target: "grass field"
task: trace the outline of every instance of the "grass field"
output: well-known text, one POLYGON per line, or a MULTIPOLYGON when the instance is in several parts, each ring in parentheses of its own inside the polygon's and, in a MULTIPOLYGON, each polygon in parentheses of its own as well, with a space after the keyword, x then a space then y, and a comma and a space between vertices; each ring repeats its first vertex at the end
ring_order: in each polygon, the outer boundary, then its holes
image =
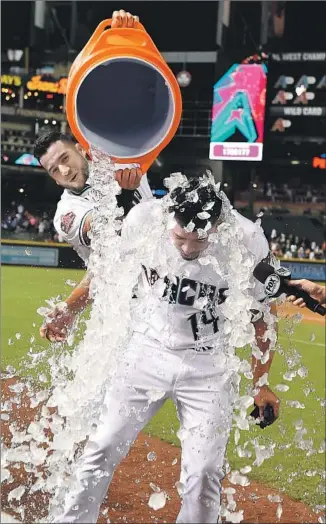
MULTIPOLYGON (((255 427, 248 432, 241 432, 240 445, 259 437, 259 444, 276 442, 275 454, 259 467, 253 467, 250 477, 267 484, 279 487, 292 497, 303 500, 309 505, 324 504, 324 496, 319 489, 319 485, 325 483, 321 477, 325 467, 325 454, 318 451, 325 439, 325 415, 321 404, 324 397, 325 385, 325 327, 320 323, 303 322, 295 326, 295 333, 289 332, 289 326, 282 320, 280 326, 280 342, 284 351, 284 355, 277 354, 274 360, 271 378, 271 386, 282 383, 291 386, 287 392, 277 392, 282 402, 282 410, 280 420, 270 428, 263 431, 255 427), (284 360, 292 356, 294 347, 302 357, 301 364, 305 366, 309 372, 306 378, 297 377, 289 383, 283 379, 284 372, 289 370, 284 360), (307 432, 303 439, 312 439, 315 452, 307 457, 307 451, 299 449, 293 444, 295 432, 293 423, 301 419, 307 432), (286 402, 296 400, 305 405, 305 409, 298 409, 288 406, 286 402), (306 397, 306 391, 309 387, 315 390, 306 397)), ((38 346, 47 345, 38 338, 38 329, 42 319, 36 312, 38 308, 45 305, 45 300, 60 294, 64 297, 71 292, 71 287, 65 284, 68 279, 79 281, 84 272, 80 271, 35 268, 24 268, 3 266, 2 271, 2 370, 9 364, 17 367, 32 344, 35 350, 38 346), (35 341, 30 343, 31 337, 35 337, 35 341)), ((146 431, 176 445, 180 445, 176 436, 178 422, 173 405, 168 401, 163 408, 152 420, 146 431)), ((239 458, 236 451, 232 434, 229 445, 228 456, 232 469, 239 469, 246 465, 252 465, 255 454, 249 459, 239 458)), ((250 353, 242 350, 240 354, 244 356, 250 353)), ((253 450, 252 446, 248 444, 248 449, 253 450)))

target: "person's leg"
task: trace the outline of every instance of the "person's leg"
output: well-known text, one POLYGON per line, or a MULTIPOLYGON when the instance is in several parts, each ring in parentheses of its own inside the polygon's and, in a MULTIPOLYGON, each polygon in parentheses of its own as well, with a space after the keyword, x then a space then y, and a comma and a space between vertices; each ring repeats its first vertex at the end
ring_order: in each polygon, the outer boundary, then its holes
POLYGON ((141 430, 160 407, 170 393, 173 372, 163 354, 156 348, 132 341, 114 380, 105 398, 103 413, 95 434, 91 436, 81 459, 81 464, 77 472, 77 488, 67 498, 64 511, 54 522, 60 523, 94 523, 98 520, 100 506, 106 494, 115 469, 128 452, 131 445, 141 430), (162 396, 157 400, 151 401, 150 390, 162 391, 162 396))
POLYGON ((232 372, 218 370, 214 363, 213 355, 189 352, 188 367, 186 373, 177 381, 175 395, 181 425, 182 453, 181 478, 182 506, 176 523, 216 523, 218 518, 220 502, 221 481, 224 475, 223 468, 226 447, 232 422, 233 403, 238 380, 232 372))

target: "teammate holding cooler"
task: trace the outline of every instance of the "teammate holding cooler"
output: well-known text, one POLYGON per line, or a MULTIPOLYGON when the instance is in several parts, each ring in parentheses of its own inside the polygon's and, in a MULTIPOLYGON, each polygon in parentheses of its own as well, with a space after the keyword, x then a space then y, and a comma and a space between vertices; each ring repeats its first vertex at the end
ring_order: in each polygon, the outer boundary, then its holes
MULTIPOLYGON (((90 254, 90 239, 87 234, 90 230, 93 205, 89 199, 91 187, 86 183, 89 175, 89 164, 85 150, 66 135, 56 132, 51 132, 38 138, 35 144, 34 155, 58 185, 65 188, 57 207, 54 219, 54 227, 62 239, 73 246, 86 265, 90 254)), ((122 188, 122 193, 117 198, 119 206, 123 206, 126 214, 135 205, 141 201, 154 198, 148 183, 147 177, 136 164, 116 164, 115 169, 116 180, 122 188)))
MULTIPOLYGON (((93 206, 89 199, 90 193, 90 187, 87 183, 89 168, 86 152, 80 144, 74 142, 69 136, 56 132, 50 132, 36 139, 34 150, 34 155, 58 185, 65 189, 58 204, 54 220, 55 229, 62 239, 73 246, 86 265, 90 254, 90 241, 88 234, 90 227, 93 206)), ((122 189, 122 193, 118 197, 118 205, 124 207, 125 216, 132 207, 141 201, 153 198, 146 174, 143 173, 138 164, 116 164, 115 169, 116 179, 122 189)), ((126 11, 113 11, 111 28, 133 28, 139 19, 126 11)))
MULTIPOLYGON (((227 343, 231 335, 226 332, 223 304, 230 306, 227 291, 235 286, 228 280, 226 262, 232 242, 254 266, 269 256, 269 247, 262 230, 234 210, 228 215, 223 212, 221 196, 212 180, 205 177, 190 180, 171 192, 168 213, 165 207, 165 199, 141 203, 131 210, 123 224, 122 235, 127 250, 138 249, 142 242, 151 242, 153 258, 145 260, 147 265, 139 264, 139 280, 136 298, 132 299, 132 336, 128 347, 121 357, 115 377, 105 397, 103 414, 96 431, 86 446, 78 478, 81 488, 68 496, 64 512, 56 522, 97 522, 101 503, 110 484, 114 471, 139 433, 169 397, 175 402, 181 423, 182 463, 181 467, 182 505, 176 523, 216 523, 219 515, 221 484, 225 452, 232 423, 233 404, 237 394, 238 374, 234 362, 234 348, 227 343), (240 232, 240 236, 225 243, 228 227, 231 223, 240 232), (152 398, 150 391, 162 392, 152 398), (168 274, 162 272, 162 266, 169 268, 168 274)), ((271 320, 276 308, 267 302, 263 286, 250 275, 238 294, 245 293, 248 300, 243 315, 250 329, 254 329, 256 344, 263 355, 270 350, 270 341, 275 334, 275 326, 271 320)), ((252 363, 254 401, 262 417, 266 405, 272 406, 276 419, 279 413, 279 400, 260 377, 269 372, 274 352, 270 351, 265 359, 259 360, 253 356, 252 363)), ((55 340, 64 339, 75 314, 84 307, 88 300, 87 285, 67 300, 67 311, 42 327, 42 336, 55 340)))

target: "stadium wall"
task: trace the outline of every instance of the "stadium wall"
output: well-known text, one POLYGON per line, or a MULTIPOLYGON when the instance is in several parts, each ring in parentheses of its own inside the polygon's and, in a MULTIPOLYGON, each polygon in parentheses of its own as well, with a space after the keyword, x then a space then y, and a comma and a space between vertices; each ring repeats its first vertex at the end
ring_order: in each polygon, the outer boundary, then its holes
MULTIPOLYGON (((5 265, 15 265, 39 267, 52 267, 78 269, 84 268, 84 264, 74 250, 69 245, 59 243, 28 241, 1 240, 1 263, 5 265)), ((288 267, 291 271, 292 277, 297 279, 304 278, 315 281, 326 282, 326 268, 325 261, 312 261, 293 259, 280 259, 283 266, 288 267)))
POLYGON ((84 264, 73 248, 66 244, 49 242, 24 241, 6 240, 1 240, 1 264, 8 265, 13 265, 39 267, 81 269, 85 268, 84 264))

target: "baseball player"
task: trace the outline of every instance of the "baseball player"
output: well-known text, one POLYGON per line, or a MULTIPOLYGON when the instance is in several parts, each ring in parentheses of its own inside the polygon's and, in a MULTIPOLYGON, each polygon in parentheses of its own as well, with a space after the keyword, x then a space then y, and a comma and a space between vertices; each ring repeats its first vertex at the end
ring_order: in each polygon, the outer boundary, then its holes
MULTIPOLYGON (((64 190, 57 207, 54 219, 54 227, 63 240, 72 245, 87 266, 90 251, 90 239, 87 234, 90 230, 93 205, 89 199, 90 195, 90 187, 87 183, 89 168, 86 152, 81 146, 66 135, 56 132, 51 132, 38 138, 35 144, 34 155, 49 174, 64 190)), ((136 164, 118 164, 116 168, 116 179, 122 188, 122 193, 117 198, 119 206, 123 206, 126 214, 136 204, 143 199, 149 199, 153 197, 147 178, 136 164)))
MULTIPOLYGON (((171 191, 169 214, 164 209, 164 199, 141 203, 131 210, 123 224, 122 237, 127 249, 139 249, 143 242, 151 242, 153 256, 146 259, 144 266, 140 264, 137 297, 132 300, 132 321, 133 333, 129 345, 118 363, 117 373, 106 394, 103 413, 94 435, 90 437, 77 475, 79 488, 67 498, 64 512, 55 522, 96 523, 98 518, 101 503, 109 487, 114 471, 128 451, 138 434, 169 397, 175 402, 181 425, 180 438, 182 447, 181 488, 182 505, 176 523, 216 523, 218 518, 224 457, 232 421, 233 403, 237 392, 238 378, 235 353, 225 350, 231 332, 224 329, 225 321, 222 304, 228 305, 228 289, 232 287, 225 272, 229 247, 235 238, 226 238, 229 219, 240 232, 238 247, 255 265, 270 254, 268 244, 263 234, 254 224, 234 211, 230 218, 223 214, 221 199, 214 185, 202 179, 191 179, 187 185, 171 191), (210 261, 214 257, 218 265, 210 261)), ((263 286, 252 278, 247 277, 248 309, 242 312, 243 317, 248 319, 248 327, 255 330, 256 342, 262 353, 268 351, 270 342, 265 321, 274 307, 260 302, 266 299, 263 286), (265 311, 266 319, 257 315, 258 310, 265 311)), ((252 366, 255 402, 262 414, 267 403, 273 407, 275 418, 279 413, 279 400, 267 386, 258 384, 259 379, 270 370, 273 354, 272 350, 266 359, 259 360, 253 357, 252 366)), ((67 327, 74 315, 88 301, 86 285, 76 299, 67 302, 67 312, 47 325, 42 336, 65 337, 67 327)), ((234 331, 242 319, 238 318, 232 327, 234 331)))
MULTIPOLYGON (((62 239, 73 246, 86 265, 90 254, 90 241, 88 234, 91 226, 92 204, 89 199, 90 187, 87 183, 89 169, 86 151, 69 137, 58 132, 50 132, 36 139, 34 150, 34 155, 58 185, 65 189, 58 204, 54 220, 54 227, 62 239)), ((146 174, 143 174, 138 164, 118 164, 116 168, 116 178, 123 191, 117 198, 118 205, 123 207, 126 215, 133 205, 153 197, 146 174)), ((124 11, 113 11, 111 27, 134 27, 135 22, 139 21, 138 17, 124 11)))

